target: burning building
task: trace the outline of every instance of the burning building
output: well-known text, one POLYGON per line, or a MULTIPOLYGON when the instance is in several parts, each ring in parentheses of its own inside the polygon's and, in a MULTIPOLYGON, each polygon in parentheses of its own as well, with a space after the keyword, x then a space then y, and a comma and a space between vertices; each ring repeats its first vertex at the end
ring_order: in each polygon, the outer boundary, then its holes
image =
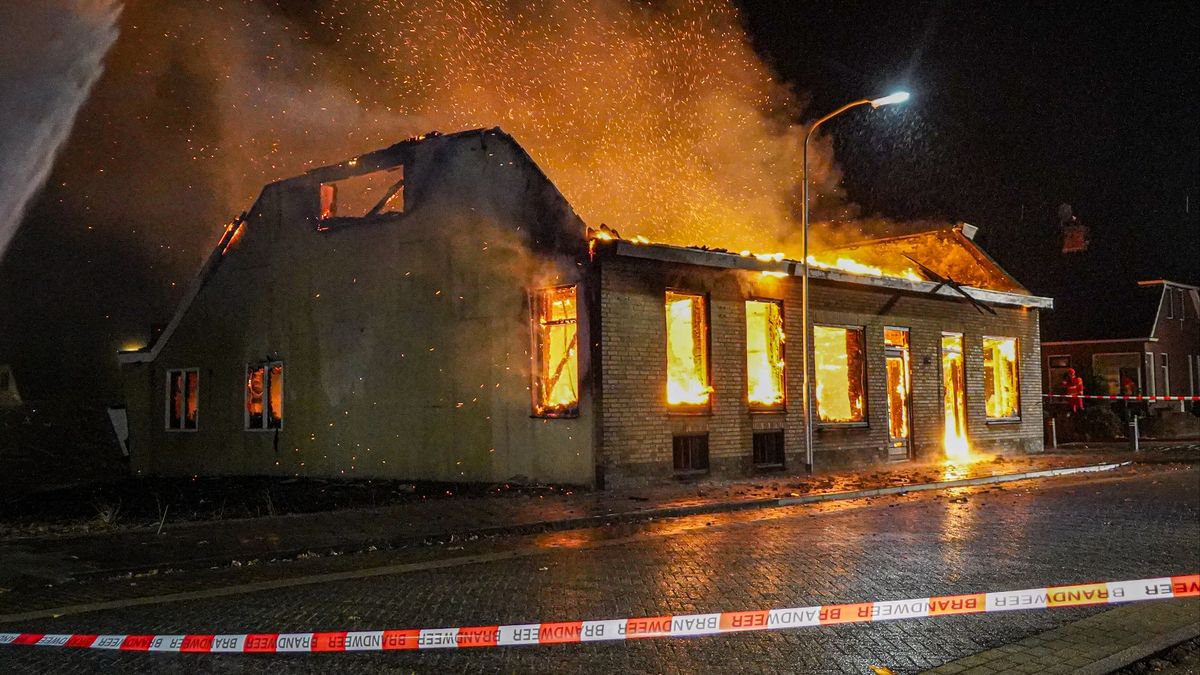
MULTIPOLYGON (((255 474, 380 477, 457 481, 529 480, 610 485, 696 474, 742 475, 761 470, 806 470, 802 402, 800 280, 805 263, 774 254, 657 244, 586 225, 523 149, 499 128, 417 138, 267 186, 251 209, 227 228, 166 329, 144 349, 121 353, 129 416, 129 448, 135 471, 151 474, 255 474)), ((971 225, 823 250, 810 259, 815 469, 962 455, 971 445, 990 451, 1036 452, 1042 448, 1038 315, 1051 301, 1031 295, 974 244, 971 225)))

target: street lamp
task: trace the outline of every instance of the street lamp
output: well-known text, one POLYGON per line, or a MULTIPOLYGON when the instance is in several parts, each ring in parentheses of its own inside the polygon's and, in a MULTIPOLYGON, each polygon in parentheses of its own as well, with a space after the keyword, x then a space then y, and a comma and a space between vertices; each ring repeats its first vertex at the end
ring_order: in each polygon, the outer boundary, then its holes
POLYGON ((803 203, 802 218, 803 240, 802 254, 803 264, 802 289, 802 313, 803 335, 802 343, 803 393, 803 403, 805 438, 805 454, 807 466, 810 473, 814 471, 811 401, 810 366, 809 283, 809 204, 808 148, 811 138, 820 125, 852 108, 863 105, 869 105, 873 108, 905 102, 910 98, 909 92, 898 92, 880 98, 858 100, 845 105, 819 119, 809 127, 805 137, 803 149, 803 203))

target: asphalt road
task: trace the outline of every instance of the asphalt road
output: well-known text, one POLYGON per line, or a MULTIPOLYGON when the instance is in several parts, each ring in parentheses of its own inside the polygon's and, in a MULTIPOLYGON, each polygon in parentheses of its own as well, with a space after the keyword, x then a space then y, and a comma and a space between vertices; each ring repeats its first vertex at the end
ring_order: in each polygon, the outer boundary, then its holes
MULTIPOLYGON (((833 507, 802 507, 474 544, 407 554, 414 566, 357 578, 307 584, 249 593, 227 588, 216 597, 82 613, 0 626, 0 631, 119 633, 216 633, 368 630, 648 616, 895 599, 1095 581, 1189 574, 1200 570, 1200 469, 1165 467, 1121 476, 1062 479, 857 502, 833 507), (433 569, 420 565, 458 555, 484 556, 433 569)), ((764 671, 865 673, 872 664, 910 673, 1027 637, 1097 612, 1099 607, 960 616, 685 639, 413 653, 282 655, 175 655, 15 647, 0 647, 1 672, 491 672, 495 671, 696 672, 764 671)), ((336 561, 339 571, 366 570, 391 561, 381 554, 336 561)), ((205 576, 200 587, 230 586, 239 577, 205 576)), ((259 578, 295 576, 297 567, 258 570, 259 578)), ((197 578, 179 577, 178 587, 197 589, 197 578)), ((119 597, 118 581, 107 597, 119 597)))

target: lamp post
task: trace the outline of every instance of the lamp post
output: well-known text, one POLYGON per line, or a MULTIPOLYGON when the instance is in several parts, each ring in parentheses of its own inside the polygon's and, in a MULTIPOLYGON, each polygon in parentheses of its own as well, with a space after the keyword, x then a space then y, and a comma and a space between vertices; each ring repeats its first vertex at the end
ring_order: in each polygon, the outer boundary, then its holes
POLYGON ((811 474, 814 470, 811 400, 810 365, 809 277, 809 198, 808 149, 811 138, 821 124, 857 106, 866 105, 876 108, 886 105, 901 103, 908 100, 911 95, 907 92, 898 92, 884 97, 873 99, 862 99, 849 103, 822 117, 810 126, 806 134, 803 147, 803 201, 802 218, 803 240, 802 250, 803 264, 802 289, 802 313, 803 335, 802 343, 803 393, 803 403, 805 438, 805 454, 808 470, 811 474))

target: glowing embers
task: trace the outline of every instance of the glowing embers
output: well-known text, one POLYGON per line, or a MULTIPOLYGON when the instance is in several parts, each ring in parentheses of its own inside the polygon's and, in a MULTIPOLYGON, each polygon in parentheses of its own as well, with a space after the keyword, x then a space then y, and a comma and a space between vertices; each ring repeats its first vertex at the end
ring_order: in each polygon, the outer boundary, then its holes
POLYGON ((565 286, 534 291, 534 327, 535 353, 534 410, 537 415, 564 416, 577 414, 579 400, 578 365, 577 286, 565 286))
POLYGON ((245 402, 246 413, 245 418, 247 430, 277 429, 282 427, 283 383, 283 364, 279 362, 272 362, 252 365, 247 367, 245 402))
POLYGON ((704 406, 709 404, 713 389, 709 385, 708 360, 708 321, 705 296, 680 293, 668 291, 666 296, 667 380, 667 403, 674 406, 704 406))
POLYGON ((862 276, 889 277, 903 278, 912 281, 921 281, 924 279, 910 267, 892 269, 886 271, 879 267, 863 263, 848 257, 840 256, 832 260, 828 259, 822 260, 811 254, 807 260, 808 264, 814 268, 833 270, 837 270, 862 276))
POLYGON ((910 407, 911 373, 909 355, 909 335, 907 329, 885 328, 884 332, 889 424, 889 434, 893 458, 907 457, 910 434, 910 407))
POLYGON ((959 334, 943 334, 941 340, 941 362, 944 402, 944 446, 946 458, 950 460, 965 460, 971 455, 966 430, 965 374, 963 356, 963 336, 959 334))
POLYGON ((199 373, 198 369, 187 369, 185 370, 170 370, 167 374, 167 384, 168 392, 166 429, 171 430, 181 430, 190 431, 198 429, 198 387, 199 373))
POLYGON ((753 408, 780 408, 784 403, 784 343, 785 339, 781 303, 776 301, 751 300, 746 302, 747 400, 753 408))
MULTIPOLYGON (((321 184, 319 188, 319 218, 325 220, 341 217, 367 217, 404 212, 404 177, 403 164, 392 168, 321 184)), ((355 160, 351 160, 350 166, 354 166, 355 160)))
POLYGON ((1018 347, 1016 338, 1005 338, 985 337, 983 341, 984 361, 984 387, 986 399, 985 407, 987 419, 1015 419, 1019 417, 1018 347))
POLYGON ((823 326, 814 326, 813 330, 816 409, 819 421, 826 423, 854 423, 865 422, 865 416, 863 332, 861 328, 850 328, 823 326))

